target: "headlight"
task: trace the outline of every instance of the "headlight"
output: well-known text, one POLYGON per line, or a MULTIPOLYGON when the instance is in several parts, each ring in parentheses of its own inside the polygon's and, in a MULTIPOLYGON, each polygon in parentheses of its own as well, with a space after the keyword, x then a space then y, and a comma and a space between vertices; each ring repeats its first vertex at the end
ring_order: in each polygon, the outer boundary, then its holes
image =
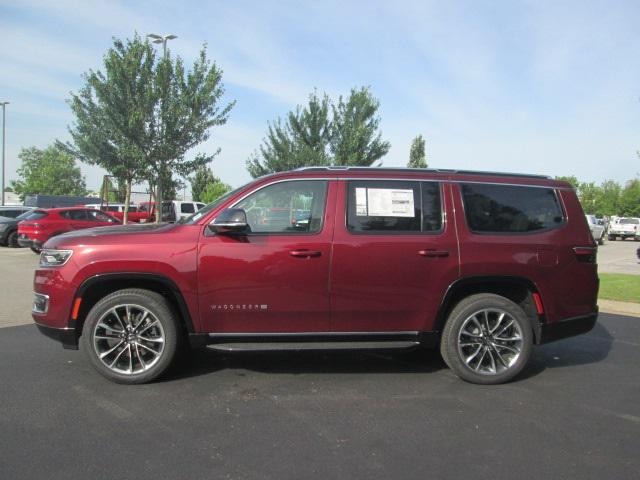
POLYGON ((41 252, 39 265, 42 267, 48 267, 61 266, 65 264, 69 259, 72 255, 73 251, 71 250, 63 250, 45 249, 41 252))

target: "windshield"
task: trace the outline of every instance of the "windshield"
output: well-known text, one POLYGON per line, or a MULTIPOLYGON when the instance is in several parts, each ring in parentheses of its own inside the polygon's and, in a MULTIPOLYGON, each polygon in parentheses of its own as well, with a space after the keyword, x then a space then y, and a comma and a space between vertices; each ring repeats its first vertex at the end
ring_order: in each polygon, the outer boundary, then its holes
POLYGON ((17 220, 24 220, 28 218, 32 213, 35 213, 31 210, 30 210, 23 213, 15 218, 17 220))
POLYGON ((640 224, 640 220, 636 218, 622 218, 619 223, 622 224, 640 224))
POLYGON ((205 216, 224 202, 229 198, 246 187, 248 184, 242 186, 228 192, 218 198, 211 203, 199 210, 194 214, 188 217, 182 219, 177 222, 183 224, 194 224, 204 216, 205 216))

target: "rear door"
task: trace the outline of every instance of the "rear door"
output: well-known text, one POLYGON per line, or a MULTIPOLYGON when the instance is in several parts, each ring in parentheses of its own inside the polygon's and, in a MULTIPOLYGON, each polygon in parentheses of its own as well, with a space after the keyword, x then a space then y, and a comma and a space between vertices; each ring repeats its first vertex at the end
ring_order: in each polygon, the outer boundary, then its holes
POLYGON ((245 235, 230 235, 212 234, 206 228, 199 246, 198 284, 201 318, 206 331, 221 333, 279 333, 320 332, 330 330, 329 275, 334 218, 332 206, 335 193, 334 181, 308 179, 280 181, 261 187, 238 202, 234 206, 245 210, 251 232, 245 235), (310 211, 309 222, 298 224, 292 216, 294 209, 304 208, 310 211), (269 222, 269 213, 274 209, 288 212, 283 222, 269 222))
POLYGON ((435 316, 448 285, 458 277, 458 249, 454 222, 449 220, 445 213, 451 211, 449 186, 438 182, 406 180, 346 180, 340 182, 337 203, 338 207, 331 274, 332 330, 337 331, 390 332, 431 330, 435 316))

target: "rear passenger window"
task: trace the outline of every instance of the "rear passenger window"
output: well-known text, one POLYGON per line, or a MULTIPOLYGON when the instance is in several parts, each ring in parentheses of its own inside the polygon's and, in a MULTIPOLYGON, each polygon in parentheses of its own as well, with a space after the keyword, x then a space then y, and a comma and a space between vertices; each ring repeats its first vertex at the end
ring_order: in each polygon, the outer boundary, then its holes
POLYGON ((382 181, 348 181, 347 229, 354 233, 414 233, 439 231, 442 226, 442 218, 439 183, 429 182, 381 180, 382 181))
POLYGON ((194 204, 190 203, 182 203, 181 206, 181 213, 195 213, 195 211, 194 204))
POLYGON ((524 233, 553 228, 563 223, 564 216, 554 189, 548 188, 487 184, 461 184, 467 222, 472 231, 486 233, 524 233))

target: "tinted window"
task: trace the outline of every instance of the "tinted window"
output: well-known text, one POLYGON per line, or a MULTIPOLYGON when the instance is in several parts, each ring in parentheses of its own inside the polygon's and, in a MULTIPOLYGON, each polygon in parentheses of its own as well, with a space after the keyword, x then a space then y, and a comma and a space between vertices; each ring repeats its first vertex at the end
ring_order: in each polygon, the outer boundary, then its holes
POLYGON ((563 222, 563 214, 554 190, 549 188, 482 184, 462 184, 462 190, 467 222, 471 230, 478 232, 507 233, 529 232, 556 227, 563 222))
POLYGON ((87 219, 87 211, 83 210, 71 210, 67 211, 60 212, 60 216, 71 220, 82 221, 86 221, 87 219))
POLYGON ((195 211, 194 204, 190 203, 182 203, 181 206, 181 213, 195 213, 195 211))
POLYGON ((129 212, 137 212, 137 207, 135 206, 130 206, 129 208, 129 212))
POLYGON ((90 221, 101 222, 108 222, 112 223, 113 222, 113 218, 106 214, 100 211, 95 210, 97 211, 88 211, 88 217, 90 221))
POLYGON ((0 216, 6 217, 9 218, 15 218, 23 212, 22 210, 8 210, 3 209, 1 210, 0 211, 0 216))
POLYGON ((31 220, 37 220, 48 216, 48 212, 38 210, 36 211, 29 212, 28 217, 24 218, 26 219, 31 220))
POLYGON ((350 231, 358 233, 412 232, 428 232, 439 231, 442 226, 442 217, 439 184, 435 182, 393 181, 348 181, 347 227, 350 231))
POLYGON ((257 233, 315 233, 320 232, 324 211, 327 185, 327 181, 289 181, 271 185, 257 191, 235 205, 235 207, 245 209, 247 220, 252 232, 257 233))

